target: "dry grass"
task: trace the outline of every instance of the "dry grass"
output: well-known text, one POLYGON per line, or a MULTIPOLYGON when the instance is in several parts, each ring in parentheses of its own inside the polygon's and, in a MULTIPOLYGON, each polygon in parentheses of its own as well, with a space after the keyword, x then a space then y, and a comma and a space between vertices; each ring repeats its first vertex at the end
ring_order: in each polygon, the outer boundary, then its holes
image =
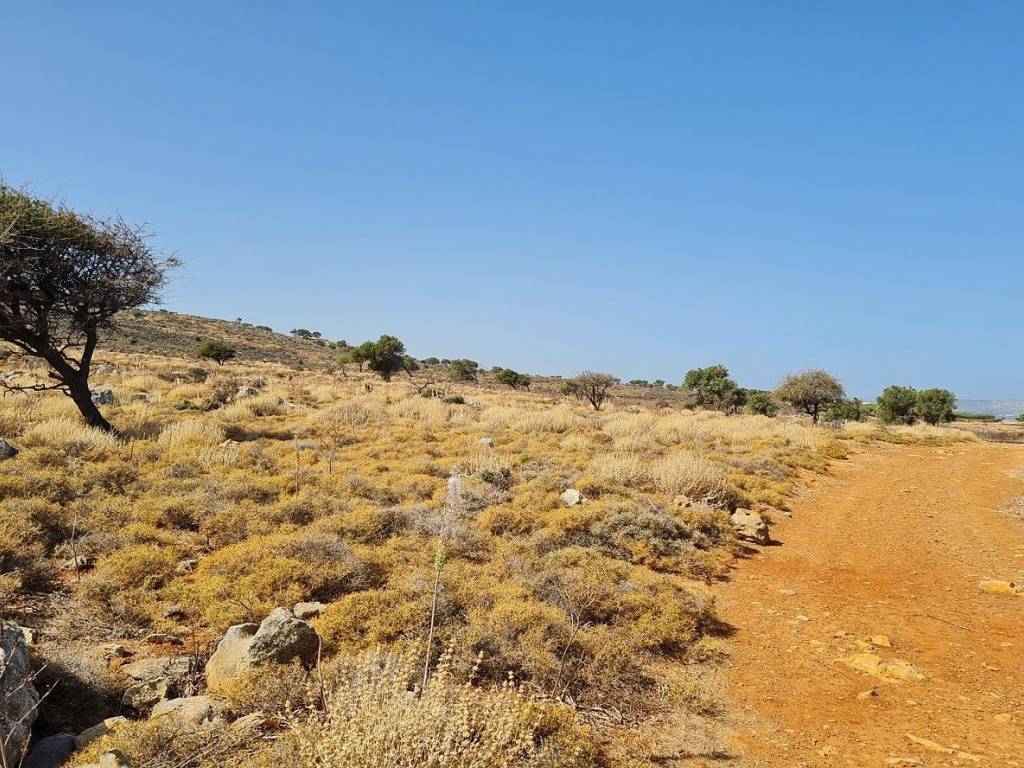
MULTIPOLYGON (((113 355, 114 370, 96 376, 95 386, 111 386, 123 397, 103 410, 128 438, 123 443, 81 425, 68 398, 53 393, 0 398, 0 434, 21 449, 17 457, 0 463, 3 596, 15 601, 46 587, 45 574, 59 573, 70 554, 72 530, 78 553, 97 560, 84 579, 62 578, 78 611, 133 634, 164 630, 212 643, 230 623, 260 618, 273 607, 315 598, 329 605, 316 623, 329 662, 349 671, 337 679, 336 706, 313 726, 296 725, 303 737, 303 758, 324 766, 363 764, 351 745, 356 732, 373 731, 376 760, 392 746, 413 762, 451 753, 450 765, 590 765, 531 751, 547 731, 534 731, 532 705, 501 685, 510 671, 530 694, 619 716, 632 727, 669 705, 658 679, 666 666, 681 671, 715 625, 704 585, 722 573, 734 545, 727 511, 737 503, 768 511, 785 507, 800 470, 820 470, 854 440, 936 441, 966 439, 963 432, 922 427, 889 430, 852 424, 841 432, 787 419, 611 406, 599 413, 545 393, 510 392, 473 385, 446 385, 445 394, 464 396, 465 404, 424 397, 404 377, 389 384, 350 370, 348 378, 260 364, 210 365, 203 383, 188 383, 195 360, 113 355), (436 614, 437 643, 461 642, 469 653, 485 652, 477 686, 467 689, 440 672, 423 698, 407 693, 400 651, 426 634, 446 480, 454 467, 465 473, 458 519, 450 524, 436 614), (567 509, 559 497, 569 486, 581 489, 589 500, 567 509), (454 736, 469 728, 472 751, 460 752, 454 736), (185 621, 164 616, 170 602, 181 605, 185 621), (403 732, 428 734, 414 745, 402 743, 403 732), (150 402, 126 401, 133 391, 147 391, 150 402), (375 647, 382 655, 345 660, 375 647), (195 570, 177 568, 182 560, 198 560, 195 570), (253 386, 258 394, 239 397, 239 388, 253 386)), ((159 734, 135 725, 140 745, 158 743, 159 734)), ((296 753, 272 758, 295 763, 296 753)))

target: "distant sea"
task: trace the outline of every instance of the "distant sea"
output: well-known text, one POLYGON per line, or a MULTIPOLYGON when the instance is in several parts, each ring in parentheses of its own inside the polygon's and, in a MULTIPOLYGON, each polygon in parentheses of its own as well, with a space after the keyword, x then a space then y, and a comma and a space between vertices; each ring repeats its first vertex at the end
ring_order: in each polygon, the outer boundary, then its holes
POLYGON ((1024 412, 1024 400, 957 400, 956 410, 966 412, 990 414, 1002 420, 1013 421, 1024 412))

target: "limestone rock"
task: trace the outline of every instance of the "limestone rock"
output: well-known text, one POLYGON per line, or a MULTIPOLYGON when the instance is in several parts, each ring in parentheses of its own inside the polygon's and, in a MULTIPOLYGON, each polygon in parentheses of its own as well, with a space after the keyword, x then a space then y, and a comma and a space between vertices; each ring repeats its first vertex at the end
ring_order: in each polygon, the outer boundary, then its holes
POLYGON ((731 521, 738 538, 764 545, 770 543, 769 525, 760 514, 751 510, 743 508, 738 508, 731 514, 731 521))
POLYGON ((151 711, 151 718, 166 716, 172 716, 194 724, 199 724, 212 721, 215 709, 215 702, 210 696, 193 696, 182 698, 170 699, 157 703, 151 711))
POLYGON ((327 605, 321 602, 311 601, 309 602, 300 602, 295 605, 293 609, 293 613, 296 618, 303 620, 319 617, 327 605))
POLYGON ((188 677, 191 666, 191 659, 187 656, 171 656, 169 657, 154 657, 141 659, 123 665, 120 669, 125 674, 139 682, 144 682, 159 679, 166 679, 171 683, 175 685, 183 681, 188 677))
POLYGON ((100 757, 98 763, 98 768, 132 768, 132 764, 120 750, 112 749, 103 753, 100 757))
POLYGON ((4 737, 2 744, 4 765, 17 765, 24 748, 31 737, 31 727, 37 716, 36 708, 39 701, 39 695, 31 681, 31 671, 25 639, 20 627, 10 622, 2 622, 0 626, 0 732, 4 737))
POLYGON ((75 738, 73 734, 63 733, 46 737, 39 740, 28 754, 22 764, 22 768, 57 768, 65 763, 75 749, 75 738))
POLYGON ((874 653, 865 652, 856 654, 838 661, 855 670, 870 675, 887 682, 914 681, 922 681, 927 679, 917 668, 905 661, 898 659, 886 661, 874 653))
POLYGON ((319 648, 319 636, 308 623, 297 618, 287 608, 276 608, 259 626, 252 624, 243 624, 230 627, 206 665, 207 685, 213 690, 250 668, 271 663, 285 663, 298 658, 302 663, 311 664, 315 661, 319 648))
POLYGON ((151 397, 149 393, 145 392, 135 392, 130 394, 128 398, 129 402, 138 402, 147 403, 147 404, 151 402, 151 397))
POLYGON ((122 716, 116 716, 104 720, 78 734, 74 740, 77 749, 82 749, 93 741, 109 733, 123 723, 128 722, 127 718, 122 716))
POLYGON ((131 685, 125 692, 122 698, 122 704, 136 711, 144 711, 167 699, 170 691, 170 685, 166 677, 131 685))
POLYGON ((485 448, 489 448, 493 447, 493 438, 489 437, 483 437, 479 439, 479 444, 485 448))
POLYGON ((91 398, 94 404, 99 405, 112 405, 114 402, 114 391, 109 387, 98 387, 90 390, 91 398))
POLYGON ((560 497, 561 502, 566 506, 571 507, 580 504, 586 500, 582 493, 575 489, 571 488, 563 492, 560 497))

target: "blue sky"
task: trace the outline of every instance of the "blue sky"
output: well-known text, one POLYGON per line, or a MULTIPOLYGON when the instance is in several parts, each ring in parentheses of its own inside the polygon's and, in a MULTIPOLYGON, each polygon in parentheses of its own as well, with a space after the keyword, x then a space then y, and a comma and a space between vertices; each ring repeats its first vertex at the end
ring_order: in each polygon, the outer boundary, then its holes
POLYGON ((570 374, 583 368, 678 382, 690 367, 725 362, 744 385, 770 387, 786 372, 820 366, 837 373, 854 395, 871 396, 890 383, 950 387, 964 397, 1021 397, 1024 393, 1020 295, 1024 280, 1024 5, 1017 2, 466 2, 421 3, 3 3, 0 174, 81 209, 151 223, 161 247, 185 259, 166 297, 170 309, 288 328, 302 326, 353 342, 393 332, 417 355, 462 356, 533 372, 570 374))

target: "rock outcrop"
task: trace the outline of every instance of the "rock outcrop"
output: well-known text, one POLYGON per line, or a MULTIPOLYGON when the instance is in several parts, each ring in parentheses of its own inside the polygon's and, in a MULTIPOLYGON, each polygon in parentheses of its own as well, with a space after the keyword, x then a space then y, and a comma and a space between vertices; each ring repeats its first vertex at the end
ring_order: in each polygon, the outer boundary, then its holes
POLYGON ((297 618, 287 608, 276 608, 259 626, 251 623, 231 626, 206 665, 207 685, 214 690, 251 668, 273 663, 286 663, 296 658, 306 665, 315 662, 319 647, 319 637, 314 629, 306 622, 297 618))
POLYGON ((36 707, 39 701, 39 695, 32 683, 32 676, 26 642, 21 627, 8 621, 0 624, 0 712, 0 731, 4 738, 2 744, 4 765, 18 765, 31 735, 31 727, 37 715, 36 707))

